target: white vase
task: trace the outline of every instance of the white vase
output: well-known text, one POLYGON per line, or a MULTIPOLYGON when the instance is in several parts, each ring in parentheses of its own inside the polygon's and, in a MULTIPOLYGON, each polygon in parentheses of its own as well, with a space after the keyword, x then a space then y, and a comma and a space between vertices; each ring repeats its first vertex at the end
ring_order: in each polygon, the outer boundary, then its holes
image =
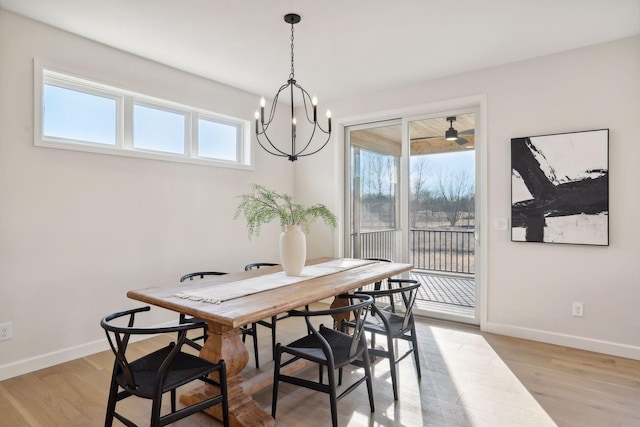
POLYGON ((295 225, 285 226, 285 231, 281 233, 280 238, 279 251, 280 249, 280 260, 285 274, 289 276, 299 276, 301 273, 306 261, 306 236, 299 226, 295 225))

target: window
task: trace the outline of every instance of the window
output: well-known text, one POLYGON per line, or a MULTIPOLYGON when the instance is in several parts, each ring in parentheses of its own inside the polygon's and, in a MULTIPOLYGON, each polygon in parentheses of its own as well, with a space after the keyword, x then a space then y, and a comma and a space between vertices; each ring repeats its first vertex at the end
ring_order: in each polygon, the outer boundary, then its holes
POLYGON ((47 138, 62 140, 111 145, 116 146, 116 121, 117 99, 106 95, 90 93, 80 90, 57 86, 50 84, 44 84, 44 93, 43 136, 47 138))
POLYGON ((239 145, 237 139, 239 132, 238 125, 220 123, 210 119, 200 118, 198 121, 198 153, 199 157, 232 161, 237 161, 238 155, 237 148, 239 145))
POLYGON ((129 91, 53 70, 47 67, 37 65, 35 90, 36 94, 36 104, 34 145, 40 146, 191 163, 241 167, 250 166, 249 134, 249 122, 220 115, 207 111, 129 91))
POLYGON ((150 150, 185 155, 185 141, 186 119, 185 114, 160 108, 136 104, 135 103, 133 111, 133 149, 150 150))

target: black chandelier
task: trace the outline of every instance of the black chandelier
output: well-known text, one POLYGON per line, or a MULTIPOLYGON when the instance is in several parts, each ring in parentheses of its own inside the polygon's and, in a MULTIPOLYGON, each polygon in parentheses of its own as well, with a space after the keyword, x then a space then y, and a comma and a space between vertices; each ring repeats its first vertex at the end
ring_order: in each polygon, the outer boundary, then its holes
POLYGON ((260 111, 255 113, 255 129, 257 141, 264 150, 273 155, 287 158, 293 162, 300 157, 312 155, 320 151, 329 142, 331 133, 331 113, 327 111, 328 124, 326 130, 317 122, 317 98, 312 96, 300 85, 296 82, 294 72, 294 24, 299 23, 302 18, 297 14, 290 13, 284 16, 285 23, 291 24, 291 71, 287 83, 280 87, 274 98, 268 117, 265 121, 265 97, 260 98, 260 111), (291 146, 289 152, 273 143, 267 134, 268 128, 275 116, 279 95, 288 88, 289 89, 291 118, 291 146), (297 126, 297 120, 295 116, 294 93, 301 101, 306 119, 312 126, 308 141, 298 145, 296 140, 297 126), (317 142, 324 133, 326 140, 312 144, 315 136, 317 142), (308 110, 311 105, 311 112, 308 110))

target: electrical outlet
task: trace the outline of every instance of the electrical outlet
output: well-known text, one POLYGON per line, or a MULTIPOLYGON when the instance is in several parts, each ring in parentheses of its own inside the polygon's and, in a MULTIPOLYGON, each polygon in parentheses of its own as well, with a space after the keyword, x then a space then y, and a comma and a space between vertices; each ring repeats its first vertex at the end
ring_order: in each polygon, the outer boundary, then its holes
POLYGON ((11 322, 7 323, 0 324, 0 341, 8 340, 12 339, 12 323, 11 322))
POLYGON ((584 304, 581 302, 573 302, 572 309, 572 315, 578 317, 584 317, 584 304))

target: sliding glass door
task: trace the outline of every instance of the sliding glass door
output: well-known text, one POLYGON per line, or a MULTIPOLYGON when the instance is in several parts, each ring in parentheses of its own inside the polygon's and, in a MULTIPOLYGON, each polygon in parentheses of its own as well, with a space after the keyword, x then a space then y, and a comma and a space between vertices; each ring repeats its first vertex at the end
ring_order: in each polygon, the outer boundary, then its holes
POLYGON ((381 258, 414 264, 410 277, 422 283, 415 311, 429 316, 478 324, 475 271, 476 247, 476 214, 475 191, 476 186, 475 127, 476 110, 467 109, 347 127, 345 137, 348 160, 345 172, 345 207, 349 224, 345 237, 345 254, 355 258, 381 258))

